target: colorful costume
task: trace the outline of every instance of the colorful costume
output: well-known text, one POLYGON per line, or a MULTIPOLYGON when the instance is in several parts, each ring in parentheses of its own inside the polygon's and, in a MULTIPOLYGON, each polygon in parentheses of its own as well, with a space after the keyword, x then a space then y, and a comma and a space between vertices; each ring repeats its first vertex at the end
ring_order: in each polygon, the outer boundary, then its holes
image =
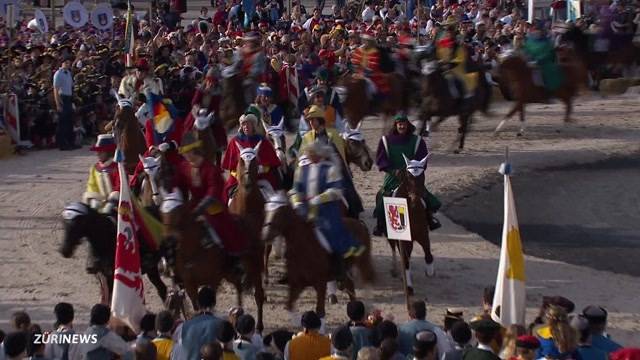
MULTIPOLYGON (((197 88, 191 103, 192 106, 198 106, 202 109, 206 109, 208 113, 214 112, 214 117, 219 113, 221 97, 220 93, 220 89, 216 84, 212 84, 209 86, 202 86, 197 88)), ((222 121, 214 121, 211 126, 211 130, 219 150, 221 152, 227 147, 227 139, 226 132, 221 122, 222 121)), ((191 129, 195 120, 194 115, 190 112, 185 119, 185 129, 191 129)))
POLYGON ((354 66, 357 74, 369 79, 372 81, 376 88, 376 93, 385 95, 391 90, 386 75, 380 70, 380 50, 375 47, 366 48, 364 45, 357 48, 351 55, 351 62, 354 66))
POLYGON ((205 161, 198 167, 193 166, 190 162, 182 159, 177 168, 177 174, 176 185, 186 194, 190 194, 189 208, 196 216, 203 215, 216 232, 222 242, 223 247, 230 255, 237 256, 242 254, 248 248, 248 241, 236 224, 236 220, 227 212, 226 204, 222 202, 223 194, 223 181, 221 170, 216 166, 209 162, 205 161))
MULTIPOLYGON (((441 61, 449 64, 453 67, 444 75, 451 82, 459 81, 463 86, 461 94, 451 94, 457 98, 467 98, 473 96, 478 84, 478 72, 467 72, 467 63, 468 57, 467 50, 464 44, 458 44, 458 40, 445 31, 436 42, 436 58, 441 61)), ((452 93, 459 87, 455 83, 454 86, 449 86, 452 93)))
POLYGON ((564 78, 562 73, 556 62, 555 51, 552 42, 544 36, 528 36, 523 47, 523 51, 528 58, 535 62, 537 68, 532 71, 540 71, 542 78, 542 82, 548 91, 555 91, 563 84, 564 78))
MULTIPOLYGON (((275 104, 271 103, 267 106, 255 103, 252 103, 246 111, 255 115, 259 121, 258 126, 255 131, 263 135, 265 127, 274 126, 278 125, 284 116, 284 112, 281 107, 275 104)), ((272 89, 265 84, 263 84, 258 88, 257 95, 272 98, 273 94, 272 89)))
MULTIPOLYGON (((82 201, 92 208, 106 214, 110 214, 112 210, 116 207, 119 199, 120 183, 120 177, 117 164, 111 159, 104 162, 99 161, 91 167, 86 189, 82 201)), ((113 153, 116 149, 115 140, 112 134, 99 135, 95 146, 91 147, 92 151, 113 153)))
POLYGON ((281 164, 272 145, 266 138, 261 135, 246 136, 241 132, 230 140, 222 161, 222 169, 229 171, 231 176, 228 177, 224 187, 224 191, 223 195, 225 203, 230 199, 238 183, 236 176, 236 171, 238 163, 240 159, 240 152, 238 145, 243 148, 254 147, 260 142, 260 147, 258 150, 257 159, 259 167, 258 172, 258 181, 262 180, 268 182, 273 189, 280 189, 279 180, 276 171, 281 164))
POLYGON ((353 248, 357 247, 358 243, 354 239, 343 223, 341 205, 343 191, 341 170, 338 165, 330 161, 323 161, 318 163, 312 163, 301 166, 297 169, 294 178, 293 195, 292 200, 297 212, 303 216, 313 219, 319 233, 317 234, 321 243, 328 244, 332 253, 339 255, 346 255, 353 248))
MULTIPOLYGON (((420 160, 427 156, 428 152, 426 144, 422 138, 414 134, 415 128, 410 123, 406 134, 402 135, 397 132, 395 128, 386 135, 382 137, 379 142, 376 157, 376 163, 380 171, 384 171, 385 175, 382 186, 376 196, 376 206, 374 210, 374 215, 377 220, 377 230, 383 233, 386 229, 385 224, 385 217, 383 203, 383 196, 390 196, 393 192, 400 184, 395 171, 403 171, 407 168, 403 155, 412 160, 420 160)), ((427 209, 430 214, 437 212, 441 205, 438 199, 427 190, 425 192, 425 201, 427 209)), ((403 121, 407 118, 398 116, 395 121, 403 121)))

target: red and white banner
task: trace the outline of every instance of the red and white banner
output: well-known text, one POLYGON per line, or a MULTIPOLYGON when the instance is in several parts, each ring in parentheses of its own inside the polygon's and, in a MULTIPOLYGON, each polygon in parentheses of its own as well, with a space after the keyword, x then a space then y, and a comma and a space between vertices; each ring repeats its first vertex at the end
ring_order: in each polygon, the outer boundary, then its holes
POLYGON ((18 144, 20 143, 20 120, 19 113, 18 98, 16 94, 11 93, 3 96, 2 99, 3 117, 3 121, 2 126, 12 139, 13 143, 18 144))
POLYGON ((284 65, 280 73, 280 81, 281 85, 280 94, 287 94, 281 99, 290 101, 294 106, 298 106, 298 99, 300 94, 298 72, 294 65, 284 64, 284 65))
MULTIPOLYGON (((111 303, 112 316, 125 323, 135 331, 139 332, 139 321, 146 312, 144 297, 144 292, 141 268, 140 245, 136 235, 136 229, 134 219, 134 210, 129 187, 127 181, 120 181, 120 195, 117 222, 117 236, 113 291, 111 303)), ((123 163, 119 161, 118 166, 121 179, 128 179, 123 163)))

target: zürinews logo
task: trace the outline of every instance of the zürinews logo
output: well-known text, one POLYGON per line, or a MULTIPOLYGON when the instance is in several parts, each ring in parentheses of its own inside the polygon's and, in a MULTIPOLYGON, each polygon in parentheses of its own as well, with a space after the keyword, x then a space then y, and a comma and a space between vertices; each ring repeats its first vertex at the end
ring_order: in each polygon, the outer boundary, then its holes
POLYGON ((98 338, 97 334, 80 334, 50 333, 46 333, 42 334, 34 334, 34 344, 56 344, 60 345, 77 344, 95 344, 98 342, 98 338))

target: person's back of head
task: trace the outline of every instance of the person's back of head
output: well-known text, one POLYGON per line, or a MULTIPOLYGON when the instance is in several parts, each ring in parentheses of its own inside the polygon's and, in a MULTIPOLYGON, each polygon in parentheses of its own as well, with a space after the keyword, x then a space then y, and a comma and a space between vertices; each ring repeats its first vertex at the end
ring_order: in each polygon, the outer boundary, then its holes
POLYGON ((293 332, 283 329, 279 329, 269 334, 263 339, 263 343, 266 348, 270 348, 275 351, 281 354, 284 354, 286 344, 290 341, 294 334, 293 332))
POLYGON ((155 331, 156 314, 152 313, 148 313, 144 315, 140 321, 140 328, 142 333, 153 332, 155 331))
POLYGON ((101 304, 97 304, 92 307, 90 314, 90 325, 104 326, 109 322, 110 316, 110 309, 107 305, 101 304))
POLYGON ((387 360, 391 359, 398 350, 398 345, 397 341, 393 338, 387 338, 381 342, 380 347, 381 356, 380 359, 383 360, 387 360))
POLYGON ((357 360, 380 360, 381 356, 380 350, 374 347, 366 347, 359 350, 357 356, 357 360))
POLYGON ((428 330, 417 333, 414 339, 413 352, 414 358, 424 360, 430 360, 434 358, 437 342, 437 337, 435 333, 428 330))
POLYGON ((72 305, 68 303, 64 302, 59 302, 61 303, 56 304, 54 308, 54 312, 56 320, 56 326, 65 325, 69 325, 73 322, 74 318, 74 309, 72 305))
POLYGON ((491 285, 484 288, 483 293, 483 309, 486 311, 490 311, 491 307, 492 307, 495 290, 495 286, 491 285))
POLYGON ((4 354, 7 359, 20 359, 25 357, 26 353, 28 340, 26 332, 20 331, 16 331, 8 334, 5 338, 3 344, 4 350, 4 354))
POLYGON ((420 300, 419 301, 415 301, 411 304, 410 309, 410 314, 411 318, 419 320, 425 320, 426 318, 426 305, 424 301, 420 300))
POLYGON ((146 339, 138 339, 135 344, 134 348, 134 352, 135 360, 156 360, 157 356, 157 351, 156 347, 150 340, 146 339))
POLYGON ((307 311, 302 315, 301 322, 301 326, 302 326, 304 330, 308 331, 319 330, 322 324, 321 321, 320 317, 313 311, 307 311))
POLYGON ((471 329, 469 325, 464 321, 460 320, 453 324, 451 331, 451 335, 453 339, 459 346, 463 347, 471 341, 472 335, 471 329))
POLYGON ((31 332, 29 342, 28 348, 29 356, 42 356, 44 355, 45 345, 43 341, 41 339, 42 332, 31 332))
POLYGON ((28 331, 29 327, 31 324, 31 320, 28 314, 24 311, 17 311, 12 314, 12 322, 11 322, 14 330, 17 331, 24 331, 24 332, 28 331))
POLYGON ((211 309, 215 307, 216 301, 215 297, 216 295, 214 290, 209 286, 203 286, 198 290, 197 299, 197 303, 201 309, 211 309))
POLYGON ((352 322, 360 322, 364 320, 366 314, 364 302, 357 300, 353 300, 355 301, 350 301, 347 305, 347 314, 349 318, 352 322))
POLYGON ((343 326, 333 331, 331 338, 332 345, 334 349, 344 354, 346 353, 350 353, 353 343, 353 336, 348 326, 343 326))
POLYGON ((222 348, 219 344, 215 343, 210 343, 202 346, 200 350, 200 355, 201 360, 222 360, 223 354, 222 348))
POLYGON ((224 321, 220 327, 219 327, 217 335, 217 339, 222 345, 226 345, 230 343, 234 340, 236 333, 234 328, 230 321, 224 321))
POLYGON ((376 344, 380 345, 385 339, 391 339, 395 340, 398 335, 398 330, 396 325, 392 321, 388 320, 384 320, 376 326, 376 344))
POLYGON ((155 319, 155 327, 157 332, 161 334, 166 334, 170 333, 173 329, 174 325, 174 321, 173 314, 167 310, 163 310, 158 313, 155 319))
POLYGON ((252 336, 255 330, 256 323, 254 317, 248 314, 244 314, 239 317, 236 323, 236 329, 237 333, 241 336, 248 337, 252 336))

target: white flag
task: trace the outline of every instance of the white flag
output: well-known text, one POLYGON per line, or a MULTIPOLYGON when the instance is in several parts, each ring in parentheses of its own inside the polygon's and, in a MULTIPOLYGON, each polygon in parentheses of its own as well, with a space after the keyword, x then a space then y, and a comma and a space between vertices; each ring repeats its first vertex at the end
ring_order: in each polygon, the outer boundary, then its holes
POLYGON ((135 229, 133 205, 127 180, 128 176, 121 161, 118 165, 120 177, 120 195, 118 211, 117 236, 113 291, 111 303, 112 316, 125 323, 135 331, 139 332, 139 322, 146 312, 144 304, 144 293, 141 269, 140 248, 135 229))
POLYGON ((525 325, 525 276, 524 257, 518 224, 514 200, 509 175, 505 173, 504 178, 504 220, 500 260, 491 315, 493 320, 499 323, 504 327, 514 324, 525 325))

